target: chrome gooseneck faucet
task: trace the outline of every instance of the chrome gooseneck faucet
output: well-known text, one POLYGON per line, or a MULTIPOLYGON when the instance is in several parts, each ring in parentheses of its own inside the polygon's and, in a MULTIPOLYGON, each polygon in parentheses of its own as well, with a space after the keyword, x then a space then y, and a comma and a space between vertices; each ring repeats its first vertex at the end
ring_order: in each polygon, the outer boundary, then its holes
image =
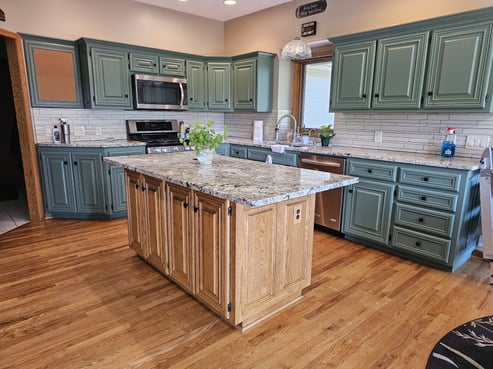
POLYGON ((299 131, 296 118, 293 115, 289 114, 285 114, 278 119, 275 129, 275 138, 276 142, 279 142, 279 131, 280 123, 283 119, 287 117, 291 118, 291 119, 293 123, 293 135, 292 139, 290 143, 296 142, 295 141, 299 134, 299 131))

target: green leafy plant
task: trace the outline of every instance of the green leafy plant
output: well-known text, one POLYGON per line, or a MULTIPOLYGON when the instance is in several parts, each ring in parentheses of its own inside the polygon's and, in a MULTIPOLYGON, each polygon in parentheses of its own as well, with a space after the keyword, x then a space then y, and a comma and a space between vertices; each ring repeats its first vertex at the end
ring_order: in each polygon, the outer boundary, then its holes
MULTIPOLYGON (((213 150, 226 138, 227 132, 227 127, 225 124, 223 129, 223 133, 216 133, 213 128, 214 121, 209 119, 206 125, 197 122, 195 126, 190 129, 189 136, 189 143, 195 150, 198 156, 200 152, 206 149, 213 150)), ((186 144, 186 140, 181 139, 180 141, 184 144, 186 144)))
POLYGON ((334 131, 330 125, 322 125, 318 131, 318 136, 321 137, 331 137, 335 136, 335 135, 334 131))

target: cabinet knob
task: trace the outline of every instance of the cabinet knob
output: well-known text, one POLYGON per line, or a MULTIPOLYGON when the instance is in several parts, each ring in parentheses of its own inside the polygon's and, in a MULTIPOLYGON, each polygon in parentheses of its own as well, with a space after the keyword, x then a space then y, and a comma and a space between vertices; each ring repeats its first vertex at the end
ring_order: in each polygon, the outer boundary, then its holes
POLYGON ((143 193, 146 189, 145 187, 142 187, 142 188, 143 193))
POLYGON ((421 243, 418 241, 417 240, 415 244, 417 247, 421 247, 421 243))
POLYGON ((76 161, 73 162, 74 165, 78 165, 78 162, 76 161))
POLYGON ((63 162, 64 165, 68 165, 68 162, 66 161, 63 162))
POLYGON ((186 208, 190 207, 189 206, 189 203, 183 203, 183 207, 186 208))
POLYGON ((433 96, 433 91, 428 91, 427 95, 429 96, 433 96))
POLYGON ((423 181, 428 182, 429 181, 429 177, 425 177, 424 176, 423 181))
POLYGON ((424 201, 426 201, 427 197, 426 199, 426 196, 421 196, 421 200, 424 201))
POLYGON ((368 173, 372 174, 370 173, 372 173, 372 169, 368 169, 368 173))
POLYGON ((127 94, 125 94, 124 97, 127 98, 130 96, 127 94))
POLYGON ((251 102, 254 100, 251 98, 248 100, 251 102))
POLYGON ((137 189, 139 189, 139 185, 137 182, 135 185, 136 190, 137 189))
POLYGON ((350 189, 349 188, 348 193, 353 193, 353 191, 354 190, 350 189))
POLYGON ((228 102, 228 99, 223 100, 226 102, 228 102))
POLYGON ((377 94, 376 92, 374 95, 375 98, 378 98, 379 96, 378 92, 377 94))
POLYGON ((362 94, 362 98, 364 99, 368 96, 366 94, 362 94))
POLYGON ((424 219, 420 217, 419 219, 418 217, 418 221, 421 223, 425 222, 424 221, 424 219))

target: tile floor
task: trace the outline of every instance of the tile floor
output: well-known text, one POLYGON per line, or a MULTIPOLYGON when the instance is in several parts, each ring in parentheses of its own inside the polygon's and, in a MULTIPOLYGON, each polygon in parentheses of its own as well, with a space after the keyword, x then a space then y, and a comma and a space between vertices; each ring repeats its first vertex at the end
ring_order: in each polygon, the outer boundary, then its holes
POLYGON ((26 197, 24 189, 18 189, 18 199, 16 200, 0 201, 0 234, 5 233, 24 224, 29 222, 29 215, 26 197))

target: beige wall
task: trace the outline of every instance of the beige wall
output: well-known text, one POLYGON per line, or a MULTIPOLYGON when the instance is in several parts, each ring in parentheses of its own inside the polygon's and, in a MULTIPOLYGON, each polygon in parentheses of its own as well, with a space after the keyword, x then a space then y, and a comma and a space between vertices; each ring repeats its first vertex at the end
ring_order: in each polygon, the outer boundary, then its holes
POLYGON ((321 14, 300 19, 296 19, 294 15, 296 6, 311 2, 308 0, 296 0, 291 3, 284 4, 255 14, 235 19, 225 23, 225 53, 230 54, 236 54, 253 50, 260 50, 278 53, 285 43, 300 33, 301 23, 313 20, 317 22, 317 35, 303 38, 307 43, 337 36, 411 22, 486 7, 493 6, 492 0, 414 0, 410 1, 388 0, 329 0, 327 10, 321 14))
POLYGON ((129 0, 2 0, 0 4, 1 9, 6 13, 6 22, 1 22, 0 27, 11 31, 70 40, 86 37, 184 52, 202 55, 222 55, 224 50, 224 23, 200 17, 193 16, 140 3, 129 0))

